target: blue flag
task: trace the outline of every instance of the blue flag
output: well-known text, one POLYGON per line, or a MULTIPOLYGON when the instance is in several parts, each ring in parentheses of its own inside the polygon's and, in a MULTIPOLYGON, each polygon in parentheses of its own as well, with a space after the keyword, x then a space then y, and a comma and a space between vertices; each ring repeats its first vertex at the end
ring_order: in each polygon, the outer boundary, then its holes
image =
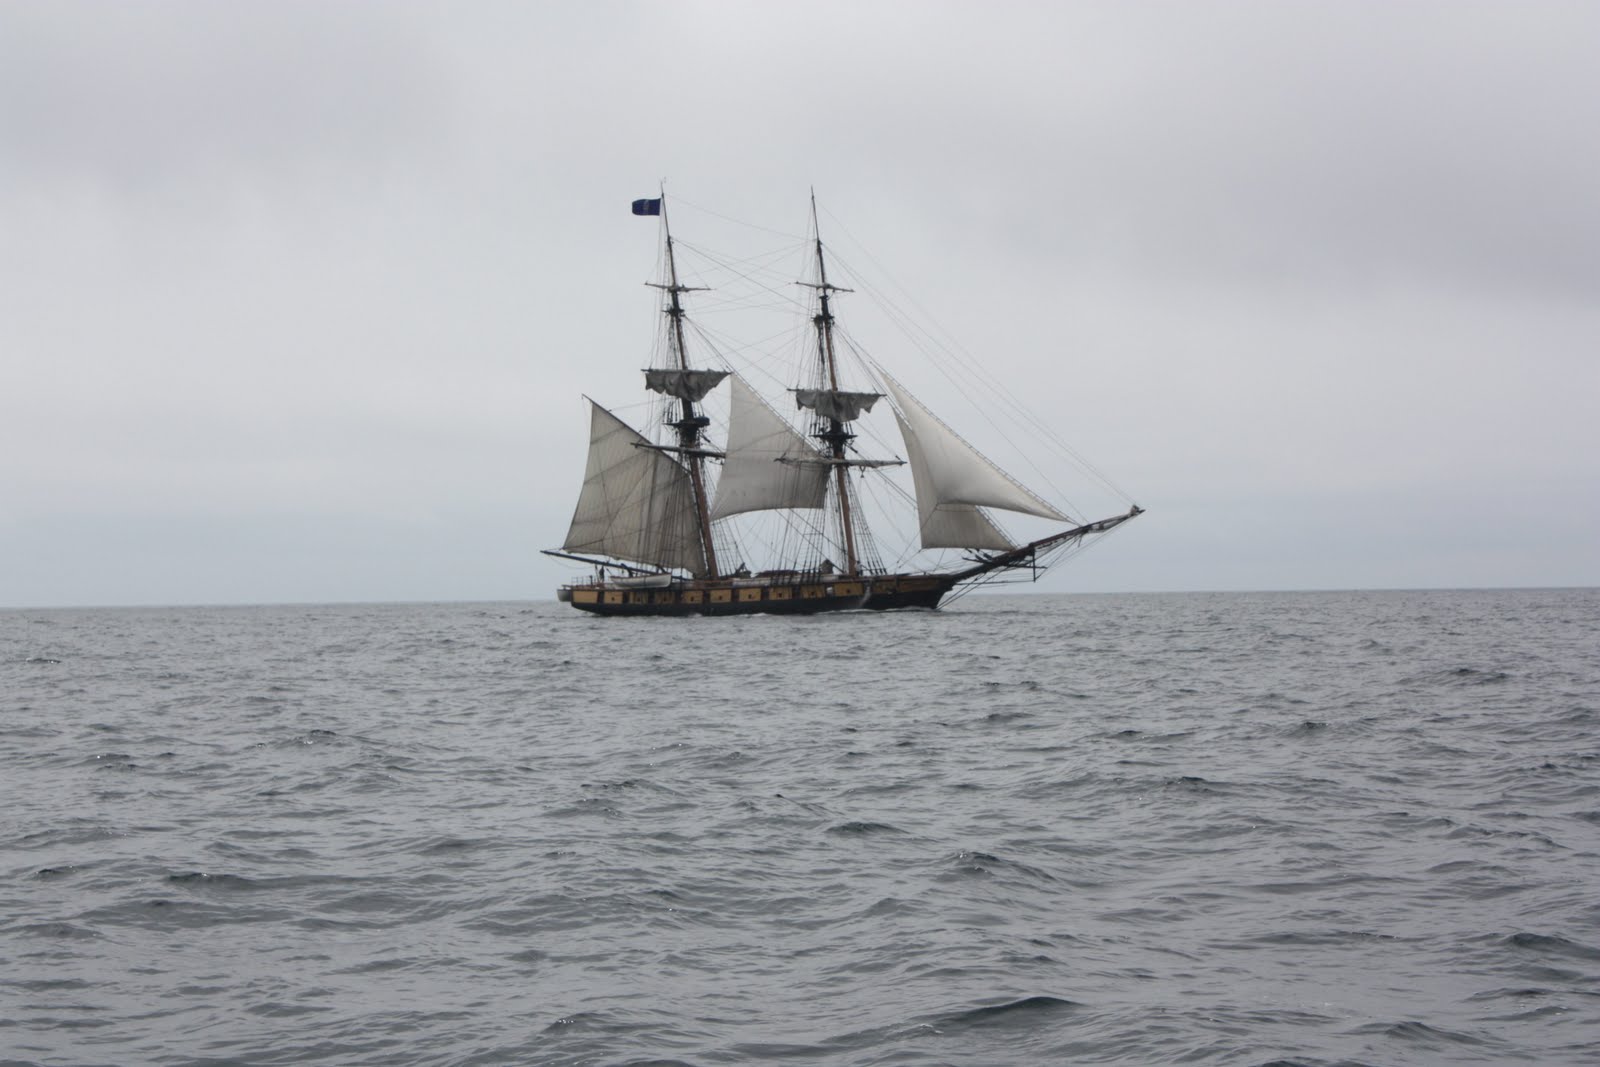
POLYGON ((632 214, 637 215, 660 215, 662 200, 658 199, 640 199, 632 201, 632 214))

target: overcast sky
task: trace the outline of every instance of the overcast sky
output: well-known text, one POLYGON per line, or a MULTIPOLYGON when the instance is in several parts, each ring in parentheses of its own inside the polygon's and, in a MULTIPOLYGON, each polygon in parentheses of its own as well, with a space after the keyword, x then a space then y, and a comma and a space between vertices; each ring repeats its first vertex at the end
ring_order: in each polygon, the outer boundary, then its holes
MULTIPOLYGON (((651 343, 656 227, 626 209, 663 179, 683 202, 787 232, 804 232, 807 190, 972 353, 1006 378, 1150 513, 1047 578, 1045 591, 1600 585, 1600 4, 1543 2, 819 3, 275 3, 0 3, 0 606, 548 598, 570 570, 537 554, 563 538, 581 476, 588 415, 579 394, 628 403, 651 343)), ((715 221, 685 206, 674 230, 715 221)), ((862 338, 889 363, 896 338, 862 338)))

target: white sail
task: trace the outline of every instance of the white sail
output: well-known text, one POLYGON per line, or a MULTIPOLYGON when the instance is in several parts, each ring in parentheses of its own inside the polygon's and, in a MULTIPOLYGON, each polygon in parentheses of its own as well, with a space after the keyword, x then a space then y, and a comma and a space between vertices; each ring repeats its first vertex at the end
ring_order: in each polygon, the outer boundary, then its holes
POLYGON ((563 547, 569 551, 592 553, 668 568, 681 568, 699 575, 706 570, 690 478, 683 466, 671 457, 648 446, 648 440, 599 405, 592 403, 591 438, 583 488, 563 547))
POLYGON ((916 442, 916 434, 897 411, 896 418, 909 452, 919 516, 919 532, 922 547, 926 549, 947 548, 961 548, 1005 550, 1016 547, 977 506, 959 503, 938 504, 933 478, 923 451, 916 442))
POLYGON ((914 484, 920 513, 923 547, 1007 548, 1012 546, 977 508, 992 507, 1068 522, 1073 520, 1020 485, 965 441, 885 374, 912 467, 914 484))
POLYGON ((829 472, 823 456, 761 399, 741 377, 731 378, 727 449, 711 515, 716 519, 750 511, 787 508, 821 508, 824 503, 829 472))
POLYGON ((720 370, 671 369, 645 369, 646 385, 651 390, 693 403, 698 403, 730 373, 720 370))

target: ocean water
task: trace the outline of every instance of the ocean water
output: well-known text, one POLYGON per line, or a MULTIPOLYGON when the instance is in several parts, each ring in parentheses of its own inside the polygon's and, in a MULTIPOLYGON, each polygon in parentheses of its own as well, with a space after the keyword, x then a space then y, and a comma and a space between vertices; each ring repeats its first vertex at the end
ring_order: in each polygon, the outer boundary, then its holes
POLYGON ((971 596, 946 611, 730 620, 605 620, 554 603, 0 611, 0 1064, 1304 1064, 1600 1063, 1600 590, 1376 593, 971 596))

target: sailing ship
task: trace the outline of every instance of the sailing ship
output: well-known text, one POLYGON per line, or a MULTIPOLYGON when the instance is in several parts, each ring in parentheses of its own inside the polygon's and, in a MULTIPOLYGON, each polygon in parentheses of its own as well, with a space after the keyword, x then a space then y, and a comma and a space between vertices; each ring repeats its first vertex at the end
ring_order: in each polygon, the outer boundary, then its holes
POLYGON ((841 357, 854 353, 834 315, 835 297, 853 290, 831 283, 813 195, 806 253, 813 266, 807 289, 804 367, 788 392, 802 425, 792 425, 725 356, 726 367, 699 367, 688 341, 686 295, 707 288, 682 284, 663 195, 633 202, 634 215, 660 216, 664 250, 660 282, 663 335, 643 382, 657 404, 657 441, 590 399, 590 441, 582 489, 563 545, 545 554, 593 565, 594 576, 562 585, 557 599, 585 612, 630 616, 726 615, 935 608, 946 598, 1000 577, 1038 578, 1049 562, 1143 513, 1131 500, 1128 511, 1092 521, 1080 521, 1007 474, 936 416, 886 369, 868 360, 862 371, 874 389, 848 388, 841 357), (958 550, 955 563, 886 565, 863 505, 865 479, 892 476, 908 465, 914 492, 912 560, 938 550, 958 550), (865 415, 888 399, 906 456, 864 456, 856 446, 865 415), (780 518, 781 534, 767 538, 773 565, 752 572, 741 543, 739 523, 757 515, 780 518), (1055 529, 1028 541, 1003 532, 994 510, 1046 519, 1055 529), (713 431, 707 399, 726 382, 726 426, 713 431))

